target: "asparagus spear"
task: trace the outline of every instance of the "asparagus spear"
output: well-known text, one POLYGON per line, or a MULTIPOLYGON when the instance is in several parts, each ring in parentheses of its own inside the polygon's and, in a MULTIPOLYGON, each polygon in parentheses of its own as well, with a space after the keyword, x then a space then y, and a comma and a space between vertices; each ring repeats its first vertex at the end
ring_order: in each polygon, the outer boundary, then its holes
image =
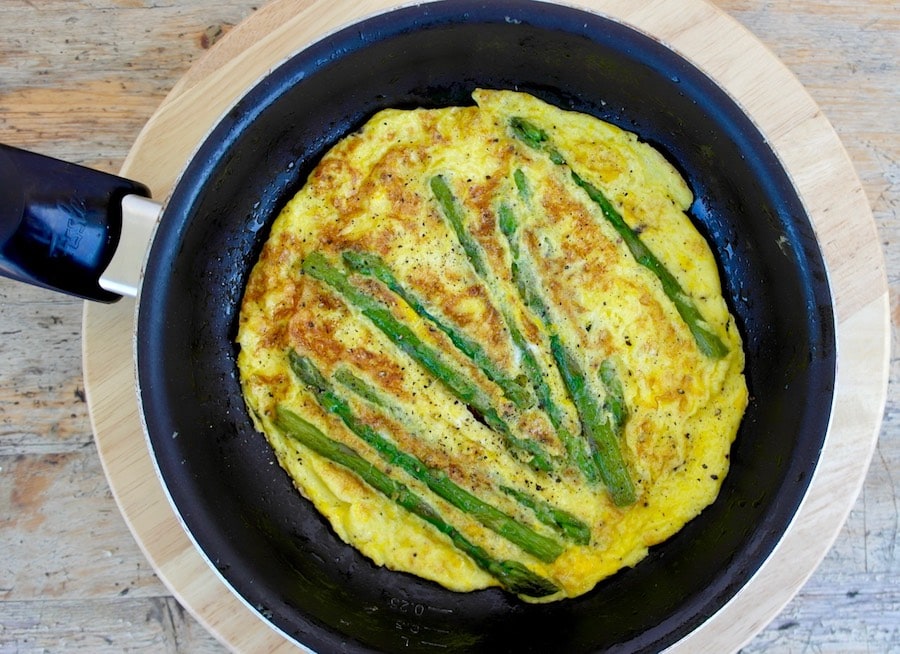
POLYGON ((309 359, 291 350, 288 354, 290 366, 295 375, 313 394, 323 409, 339 417, 351 431, 372 447, 389 464, 397 466, 422 483, 440 497, 530 554, 548 563, 554 561, 563 551, 564 547, 554 540, 539 534, 493 506, 480 499, 450 480, 444 472, 430 468, 412 455, 400 449, 370 426, 358 418, 348 403, 334 391, 333 387, 309 359))
POLYGON ((399 348, 429 372, 491 428, 501 435, 511 450, 530 457, 528 463, 534 468, 547 471, 552 468, 551 459, 542 446, 533 440, 516 436, 491 403, 490 398, 475 384, 444 361, 439 352, 422 342, 410 328, 402 323, 378 300, 363 293, 350 283, 343 272, 334 266, 320 253, 315 252, 308 255, 301 265, 303 272, 333 288, 350 304, 358 309, 388 338, 399 348))
POLYGON ((343 258, 346 265, 355 272, 376 278, 405 301, 418 315, 432 323, 450 338, 454 345, 478 366, 486 376, 503 390, 505 396, 520 409, 528 408, 532 403, 532 397, 518 379, 510 377, 497 367, 479 343, 469 338, 458 329, 435 316, 426 308, 418 297, 401 283, 382 259, 374 254, 351 250, 343 252, 343 258))
POLYGON ((513 117, 510 121, 510 125, 513 131, 514 135, 534 149, 545 152, 550 158, 553 163, 557 165, 565 165, 566 161, 562 154, 552 146, 545 131, 524 118, 518 117, 513 117))
POLYGON ((601 478, 611 494, 614 502, 619 506, 625 506, 635 502, 635 492, 619 444, 613 425, 615 419, 611 413, 605 412, 588 386, 585 375, 576 359, 562 343, 557 334, 551 334, 550 345, 562 377, 576 407, 585 433, 591 439, 594 462, 599 470, 601 478))
POLYGON ((539 292, 537 282, 529 272, 522 264, 521 255, 517 236, 518 220, 511 208, 505 203, 500 205, 498 213, 498 223, 507 240, 511 255, 511 273, 514 284, 524 304, 531 309, 533 313, 547 323, 549 319, 549 311, 539 292))
POLYGON ((532 510, 540 521, 554 529, 566 537, 579 544, 586 545, 590 542, 591 533, 589 526, 575 516, 548 503, 533 497, 521 491, 505 486, 501 486, 501 490, 517 500, 518 502, 532 510))
POLYGON ((431 178, 430 185, 445 217, 450 224, 473 267, 479 276, 483 277, 486 273, 486 266, 482 258, 481 251, 476 241, 465 228, 462 212, 445 179, 438 175, 431 178))
POLYGON ((524 202, 528 203, 531 199, 532 193, 530 185, 522 169, 518 168, 514 172, 514 181, 520 196, 524 202))
MULTIPOLYGON (((521 504, 532 511, 539 520, 552 528, 565 537, 579 544, 587 544, 590 539, 590 529, 588 525, 572 514, 519 490, 504 486, 500 486, 502 490, 513 497, 521 504)), ((349 389, 373 405, 388 412, 400 420, 404 420, 403 410, 380 393, 364 380, 359 378, 349 370, 342 367, 336 371, 335 378, 349 389)))
MULTIPOLYGON (((448 220, 452 225, 457 236, 476 274, 487 284, 491 283, 490 275, 480 256, 480 250, 474 244, 474 239, 466 228, 462 220, 453 194, 443 177, 437 176, 431 179, 432 188, 448 220)), ((534 371, 527 370, 528 366, 535 367, 537 363, 527 346, 524 338, 518 330, 514 320, 508 313, 504 312, 503 317, 516 349, 522 357, 526 368, 526 373, 531 377, 534 371)), ((525 185, 524 175, 521 180, 525 185)))
POLYGON ((344 367, 339 367, 335 372, 335 379, 354 393, 370 403, 380 408, 389 410, 393 415, 397 416, 398 412, 394 411, 392 406, 386 402, 384 398, 370 385, 365 381, 354 374, 348 369, 344 367))
POLYGON ((456 547, 468 556, 481 568, 490 574, 507 590, 514 593, 531 597, 544 597, 559 591, 552 582, 534 573, 518 561, 496 559, 483 549, 470 541, 454 527, 446 522, 433 507, 403 484, 394 480, 367 461, 351 448, 328 437, 313 425, 283 406, 278 406, 275 424, 290 437, 327 459, 347 468, 376 490, 390 498, 403 508, 427 522, 447 536, 456 547))
MULTIPOLYGON (((682 319, 686 323, 702 353, 711 358, 721 358, 728 353, 728 349, 718 336, 708 329, 704 319, 692 300, 685 292, 677 280, 665 266, 643 242, 638 235, 625 221, 612 204, 599 189, 570 169, 573 181, 586 192, 590 199, 599 206, 604 216, 622 238, 635 260, 655 274, 662 286, 664 292, 673 303, 682 319)), ((509 121, 514 135, 532 148, 546 153, 556 165, 567 165, 566 160, 550 142, 546 132, 523 118, 515 117, 509 121)))

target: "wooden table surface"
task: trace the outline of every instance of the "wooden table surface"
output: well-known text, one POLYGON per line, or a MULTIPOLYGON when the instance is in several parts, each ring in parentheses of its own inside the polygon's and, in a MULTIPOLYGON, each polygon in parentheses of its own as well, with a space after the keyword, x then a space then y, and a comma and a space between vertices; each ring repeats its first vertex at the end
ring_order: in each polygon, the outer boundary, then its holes
MULTIPOLYGON (((50 651, 120 652, 222 652, 222 647, 180 607, 154 574, 118 512, 100 465, 89 424, 81 371, 82 302, 0 279, 0 565, 0 653, 50 651)), ((194 0, 180 4, 147 0, 4 0, 0 5, 0 141, 112 172, 117 172, 139 131, 173 85, 216 39, 256 10, 253 0, 194 0)), ((897 59, 900 54, 900 14, 893 0, 799 0, 777 3, 766 0, 717 0, 716 4, 755 33, 798 76, 836 128, 853 160, 872 207, 886 256, 895 337, 900 323, 900 127, 897 59)), ((863 491, 829 555, 799 594, 743 652, 900 652, 900 507, 900 366, 893 356, 887 408, 880 440, 863 491)))

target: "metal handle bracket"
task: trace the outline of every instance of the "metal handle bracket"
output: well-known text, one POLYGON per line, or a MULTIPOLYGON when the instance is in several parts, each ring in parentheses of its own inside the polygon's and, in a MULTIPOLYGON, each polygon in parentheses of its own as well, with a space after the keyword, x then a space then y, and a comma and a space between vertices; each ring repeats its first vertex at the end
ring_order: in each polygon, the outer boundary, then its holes
POLYGON ((118 245, 112 258, 99 279, 99 285, 106 290, 123 296, 136 297, 143 271, 143 266, 148 249, 162 210, 162 204, 145 197, 131 194, 122 198, 122 230, 118 245))

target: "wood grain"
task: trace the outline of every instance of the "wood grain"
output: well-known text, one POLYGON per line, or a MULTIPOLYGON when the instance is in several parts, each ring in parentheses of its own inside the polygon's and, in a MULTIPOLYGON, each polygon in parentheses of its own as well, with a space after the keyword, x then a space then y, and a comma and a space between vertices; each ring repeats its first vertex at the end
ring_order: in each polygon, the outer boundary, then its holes
MULTIPOLYGON (((151 570, 118 514, 92 444, 80 372, 81 303, 0 280, 0 495, 4 508, 0 545, 7 554, 0 570, 0 651, 77 650, 86 651, 218 651, 217 642, 181 611, 151 570)), ((11 2, 0 6, 0 140, 112 171, 119 169, 141 129, 168 91, 204 51, 203 45, 253 13, 253 3, 197 1, 169 7, 147 2, 11 2)), ((885 248, 895 325, 900 324, 897 239, 898 170, 897 105, 897 15, 892 3, 855 1, 774 3, 748 0, 716 3, 754 32, 796 73, 841 135, 859 173, 885 248)), ((881 439, 861 495, 827 559, 785 610, 744 651, 896 651, 900 636, 900 557, 896 556, 900 457, 897 416, 900 399, 892 382, 881 439)), ((894 383, 900 370, 894 357, 891 370, 894 383)), ((122 322, 131 319, 126 305, 122 304, 122 322)))

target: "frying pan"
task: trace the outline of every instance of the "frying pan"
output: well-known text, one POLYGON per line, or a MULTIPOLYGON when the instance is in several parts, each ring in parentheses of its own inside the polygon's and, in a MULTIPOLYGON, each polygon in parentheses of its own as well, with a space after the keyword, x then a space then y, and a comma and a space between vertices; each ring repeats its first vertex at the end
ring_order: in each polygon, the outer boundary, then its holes
MULTIPOLYGON (((755 126, 729 97, 698 70, 652 39, 599 16, 543 3, 454 1, 404 8, 330 35, 275 69, 229 111, 196 152, 170 198, 146 259, 137 320, 137 359, 144 418, 160 475, 194 541, 240 596, 283 633, 320 651, 423 650, 478 651, 655 651, 679 640, 722 607, 754 574, 778 542, 804 496, 828 428, 835 375, 835 328, 827 273, 807 214, 781 164, 755 126), (339 542, 273 463, 272 455, 247 418, 235 379, 233 335, 241 289, 271 220, 327 148, 381 107, 464 105, 475 86, 519 88, 562 106, 592 113, 640 134, 678 164, 698 198, 691 210, 718 257, 726 293, 746 341, 751 404, 732 453, 732 470, 716 503, 634 569, 621 572, 582 598, 542 607, 526 606, 494 590, 459 596, 405 575, 376 568, 339 542), (418 639, 395 628, 396 617, 382 610, 390 597, 423 608, 417 617, 418 639)), ((115 226, 98 239, 107 247, 100 261, 119 236, 115 226)), ((123 193, 113 180, 113 206, 123 193)), ((126 184, 129 193, 143 194, 142 186, 126 184)))

